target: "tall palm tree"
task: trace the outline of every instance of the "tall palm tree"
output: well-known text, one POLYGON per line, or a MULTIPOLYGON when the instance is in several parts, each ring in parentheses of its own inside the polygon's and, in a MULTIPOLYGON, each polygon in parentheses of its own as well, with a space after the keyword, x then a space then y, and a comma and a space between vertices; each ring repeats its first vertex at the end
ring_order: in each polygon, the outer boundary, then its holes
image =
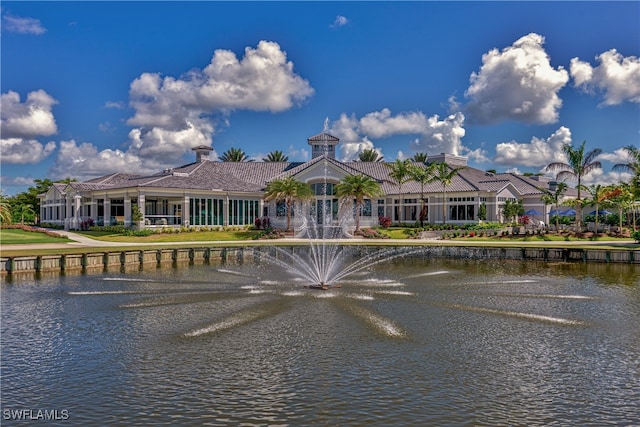
POLYGON ((441 183, 443 187, 442 207, 443 219, 443 224, 447 223, 446 222, 446 187, 451 184, 454 177, 458 175, 460 171, 466 168, 466 166, 459 167, 455 168, 450 167, 446 162, 437 162, 439 163, 434 163, 433 180, 441 183))
POLYGON ((553 192, 548 189, 544 188, 538 188, 544 193, 541 197, 541 201, 545 204, 545 213, 546 211, 546 205, 551 203, 551 205, 555 204, 556 216, 556 231, 559 230, 559 216, 557 213, 559 206, 560 200, 568 187, 567 183, 562 182, 557 183, 554 191, 553 192))
POLYGON ((359 155, 359 161, 364 162, 382 162, 385 158, 379 154, 376 150, 372 149, 364 149, 359 155))
POLYGON ((288 177, 272 181, 267 185, 265 193, 265 201, 284 201, 287 209, 287 226, 286 230, 289 231, 291 227, 291 215, 293 206, 295 200, 306 200, 314 197, 313 191, 310 185, 296 180, 293 176, 288 177))
POLYGON ((4 223, 11 224, 12 220, 11 208, 6 196, 0 191, 0 223, 4 223))
POLYGON ((602 167, 601 162, 594 159, 603 151, 597 148, 585 153, 586 140, 579 147, 574 149, 570 144, 563 144, 562 149, 568 158, 568 163, 558 162, 553 162, 546 167, 546 171, 559 171, 556 175, 556 180, 562 181, 566 179, 577 180, 577 201, 576 224, 579 228, 582 223, 582 214, 581 197, 582 179, 591 172, 602 167))
POLYGON ((278 150, 274 150, 267 155, 267 157, 262 159, 265 162, 287 162, 288 160, 288 156, 286 156, 283 152, 278 150))
POLYGON ((402 194, 402 185, 407 182, 411 179, 409 172, 409 167, 411 163, 409 159, 401 160, 396 158, 396 161, 392 163, 385 163, 386 166, 391 169, 389 177, 393 179, 398 185, 399 209, 398 222, 402 222, 402 201, 403 203, 402 194))
POLYGON ((422 153, 417 153, 413 156, 412 160, 415 162, 422 163, 426 163, 428 158, 428 157, 427 153, 420 152, 422 153))
POLYGON ((597 236, 599 225, 599 209, 600 205, 605 199, 605 194, 606 188, 599 184, 594 184, 590 186, 582 186, 588 192, 591 197, 590 200, 587 200, 587 203, 595 207, 595 232, 597 236))
POLYGON ((220 157, 220 161, 225 162, 251 162, 254 160, 249 159, 246 154, 242 149, 232 147, 228 150, 223 153, 220 157))
POLYGON ((21 218, 21 224, 24 225, 25 217, 25 216, 29 216, 34 214, 35 213, 32 205, 28 204, 22 204, 17 206, 17 211, 21 218))
POLYGON ((365 198, 373 199, 383 195, 382 189, 379 183, 371 177, 364 175, 346 175, 336 187, 336 195, 342 199, 355 199, 356 217, 356 226, 355 231, 358 232, 360 228, 360 219, 365 198))
POLYGON ((425 199, 424 192, 424 186, 434 181, 434 173, 435 163, 432 163, 425 166, 416 164, 415 163, 410 165, 409 172, 411 180, 418 182, 421 186, 421 209, 419 217, 420 223, 422 227, 424 220, 427 216, 425 199))
POLYGON ((629 146, 622 148, 626 151, 629 158, 629 163, 618 163, 613 166, 613 170, 616 171, 628 172, 634 175, 631 180, 631 183, 636 197, 640 197, 640 149, 630 144, 629 146))

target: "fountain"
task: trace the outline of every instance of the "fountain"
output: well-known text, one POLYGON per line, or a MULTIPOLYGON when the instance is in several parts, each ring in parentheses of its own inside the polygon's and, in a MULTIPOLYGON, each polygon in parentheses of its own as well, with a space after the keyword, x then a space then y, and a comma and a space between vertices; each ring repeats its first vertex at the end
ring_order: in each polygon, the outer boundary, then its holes
POLYGON ((323 148, 323 170, 321 192, 313 207, 303 204, 297 204, 295 212, 295 237, 308 240, 308 250, 297 252, 294 250, 275 247, 275 255, 263 254, 265 260, 281 267, 293 275, 306 281, 305 288, 327 290, 341 287, 340 281, 349 276, 362 271, 374 265, 415 251, 410 248, 379 249, 354 261, 348 262, 352 256, 348 252, 352 245, 346 246, 340 240, 352 238, 350 230, 353 223, 352 210, 344 201, 339 201, 339 206, 336 213, 331 209, 333 196, 329 191, 330 187, 328 180, 328 118, 324 122, 321 144, 323 148))

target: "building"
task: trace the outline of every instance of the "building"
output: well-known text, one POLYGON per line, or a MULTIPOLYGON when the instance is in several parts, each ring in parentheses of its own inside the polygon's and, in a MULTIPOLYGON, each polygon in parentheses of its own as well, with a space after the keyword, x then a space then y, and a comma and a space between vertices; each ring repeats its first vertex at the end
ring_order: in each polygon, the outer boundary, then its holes
MULTIPOLYGON (((540 187, 547 188, 554 184, 544 177, 527 177, 509 173, 495 174, 469 167, 460 170, 444 193, 442 184, 436 182, 423 186, 413 180, 400 185, 389 177, 390 170, 384 162, 342 162, 335 159, 338 138, 323 132, 308 139, 314 157, 308 162, 219 162, 208 159, 212 148, 207 146, 194 147, 195 162, 147 176, 122 173, 116 173, 82 182, 55 184, 45 193, 39 196, 41 201, 40 216, 42 223, 61 225, 68 229, 77 229, 90 222, 97 225, 122 224, 126 226, 133 225, 132 216, 136 205, 144 216, 137 226, 147 228, 241 226, 253 225, 256 218, 268 217, 272 226, 284 229, 286 225, 286 210, 282 202, 264 202, 266 184, 276 179, 292 176, 311 185, 316 195, 315 202, 306 204, 307 213, 316 217, 320 222, 341 217, 345 212, 352 216, 353 209, 331 196, 334 187, 347 174, 364 174, 380 182, 384 195, 379 200, 366 200, 361 219, 361 227, 377 225, 379 216, 389 217, 394 223, 415 223, 419 218, 423 194, 427 210, 427 223, 443 223, 443 197, 445 204, 446 223, 457 224, 478 222, 478 210, 483 203, 486 207, 488 221, 503 221, 502 208, 507 200, 523 200, 525 210, 544 211, 543 221, 550 207, 542 204, 540 187)), ((447 154, 428 157, 428 162, 444 162, 453 167, 467 166, 466 158, 447 154)))

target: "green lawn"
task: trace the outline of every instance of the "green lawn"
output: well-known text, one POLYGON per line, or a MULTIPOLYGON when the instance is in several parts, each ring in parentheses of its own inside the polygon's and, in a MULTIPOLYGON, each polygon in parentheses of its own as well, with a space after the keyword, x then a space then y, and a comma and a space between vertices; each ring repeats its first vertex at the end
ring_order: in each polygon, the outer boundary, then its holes
POLYGON ((78 233, 96 240, 114 242, 152 243, 178 242, 227 241, 239 241, 250 240, 260 232, 249 229, 245 231, 220 231, 169 233, 156 233, 146 236, 130 236, 114 233, 98 231, 83 231, 78 233))
POLYGON ((52 237, 40 232, 29 232, 18 229, 0 229, 0 243, 8 245, 11 244, 58 243, 65 243, 70 241, 67 237, 52 237))

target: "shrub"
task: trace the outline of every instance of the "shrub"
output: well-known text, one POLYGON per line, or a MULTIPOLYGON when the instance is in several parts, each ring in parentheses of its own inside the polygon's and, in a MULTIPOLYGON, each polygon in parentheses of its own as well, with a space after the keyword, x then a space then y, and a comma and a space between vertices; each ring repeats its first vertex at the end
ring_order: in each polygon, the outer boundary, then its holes
POLYGON ((640 230, 636 231, 634 231, 631 235, 632 238, 638 243, 640 243, 640 230))
POLYGON ((390 218, 388 217, 380 216, 379 219, 379 225, 384 228, 386 228, 390 227, 392 222, 390 218))
POLYGON ((382 233, 377 230, 370 228, 363 228, 356 232, 354 235, 363 237, 364 238, 388 239, 390 237, 382 233))

